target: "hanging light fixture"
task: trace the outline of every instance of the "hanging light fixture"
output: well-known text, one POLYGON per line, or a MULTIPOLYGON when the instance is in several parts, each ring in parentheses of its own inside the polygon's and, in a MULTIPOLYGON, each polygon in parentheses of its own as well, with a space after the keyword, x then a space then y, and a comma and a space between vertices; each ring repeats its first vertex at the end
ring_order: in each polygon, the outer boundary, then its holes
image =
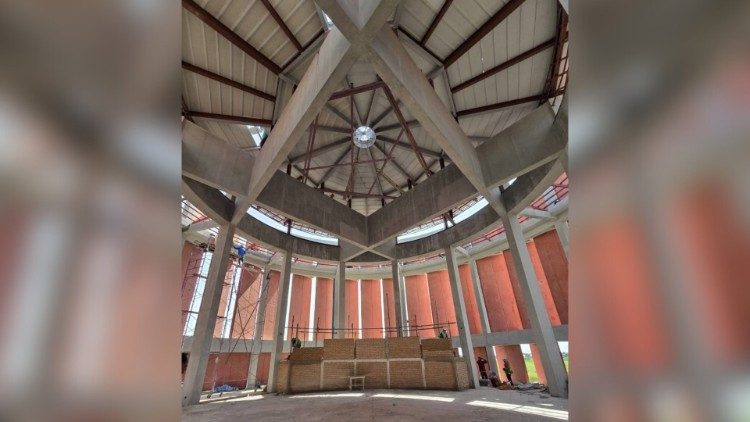
POLYGON ((360 148, 368 148, 375 144, 376 138, 375 132, 370 127, 364 126, 359 126, 354 132, 352 136, 355 145, 360 148))

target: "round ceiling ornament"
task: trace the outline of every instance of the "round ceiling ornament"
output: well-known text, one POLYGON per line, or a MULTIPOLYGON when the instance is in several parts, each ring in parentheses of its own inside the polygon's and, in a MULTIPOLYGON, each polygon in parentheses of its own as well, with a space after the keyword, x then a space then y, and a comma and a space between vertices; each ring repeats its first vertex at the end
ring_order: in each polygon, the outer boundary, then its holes
POLYGON ((352 136, 355 145, 360 148, 368 148, 375 144, 376 138, 375 132, 370 127, 364 126, 359 126, 354 132, 352 136))

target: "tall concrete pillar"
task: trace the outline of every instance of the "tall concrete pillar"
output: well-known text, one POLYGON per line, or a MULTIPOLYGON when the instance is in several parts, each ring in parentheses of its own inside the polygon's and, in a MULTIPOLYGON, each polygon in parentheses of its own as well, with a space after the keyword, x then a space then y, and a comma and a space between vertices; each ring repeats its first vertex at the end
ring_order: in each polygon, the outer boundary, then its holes
POLYGON ((554 222, 555 229, 557 233, 565 253, 566 258, 569 258, 568 254, 569 244, 569 230, 567 221, 559 219, 554 222))
POLYGON ((346 266, 344 261, 339 262, 339 267, 334 282, 333 318, 334 338, 345 338, 346 314, 346 298, 345 294, 346 272, 346 266))
MULTIPOLYGON (((480 280, 476 260, 473 258, 469 258, 469 264, 474 292, 480 319, 480 324, 483 334, 487 334, 491 332, 486 306, 480 280)), ((486 348, 487 358, 489 362, 491 371, 492 371, 499 375, 500 374, 494 346, 488 345, 486 348)))
POLYGON ((251 351, 250 361, 247 378, 246 389, 254 388, 257 378, 257 374, 259 357, 262 350, 262 338, 266 316, 266 309, 268 298, 268 285, 270 278, 270 269, 267 265, 263 270, 261 279, 260 292, 261 292, 258 304, 256 310, 256 320, 251 351))
POLYGON ((401 275, 399 270, 399 278, 396 280, 394 280, 394 285, 397 283, 399 287, 399 293, 401 305, 402 319, 402 327, 401 331, 403 336, 410 336, 408 321, 407 296, 405 281, 405 277, 401 275))
POLYGON ((275 391, 279 362, 282 354, 285 339, 284 334, 286 323, 288 296, 290 292, 291 266, 292 255, 290 251, 286 251, 283 266, 280 277, 280 284, 277 304, 276 323, 273 342, 267 387, 269 393, 275 391))
POLYGON ((515 269, 525 305, 526 312, 540 353, 540 358, 547 378, 550 394, 557 397, 566 397, 567 376, 560 350, 554 335, 546 307, 523 234, 522 229, 515 215, 503 212, 501 218, 506 234, 515 269))
POLYGON ((470 383, 473 389, 479 386, 478 372, 475 361, 475 357, 463 294, 457 265, 455 259, 454 252, 452 246, 445 248, 445 255, 451 289, 455 311, 456 323, 458 327, 458 334, 464 358, 467 362, 467 366, 470 383))
POLYGON ((220 305, 224 282, 230 257, 230 252, 233 246, 232 242, 236 227, 230 224, 219 227, 218 236, 207 276, 194 332, 183 388, 182 406, 197 404, 199 402, 211 347, 218 309, 220 305))
POLYGON ((406 330, 405 324, 406 316, 404 307, 405 299, 403 295, 403 286, 400 280, 401 278, 397 260, 391 260, 392 270, 392 276, 394 292, 394 298, 397 332, 398 337, 404 336, 406 330))

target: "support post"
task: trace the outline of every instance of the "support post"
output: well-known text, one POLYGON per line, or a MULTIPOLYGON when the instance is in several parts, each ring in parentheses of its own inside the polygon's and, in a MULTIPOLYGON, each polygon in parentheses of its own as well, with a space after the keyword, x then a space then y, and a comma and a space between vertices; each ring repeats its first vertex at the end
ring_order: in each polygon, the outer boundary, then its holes
POLYGON ((454 254, 453 247, 446 247, 444 250, 454 306, 459 338, 465 361, 466 360, 469 379, 472 388, 478 388, 479 384, 478 373, 476 366, 475 357, 463 294, 456 262, 454 254))
POLYGON ((235 229, 234 225, 229 224, 219 227, 218 236, 205 283, 198 315, 196 323, 183 387, 182 402, 183 406, 193 405, 199 402, 208 361, 218 310, 221 300, 221 295, 229 261, 235 229))
MULTIPOLYGON (((551 395, 557 397, 567 397, 567 375, 559 347, 555 338, 539 285, 521 227, 515 215, 510 214, 504 209, 500 215, 506 234, 522 294, 527 314, 531 324, 534 337, 537 345, 551 395)), ((501 206, 505 208, 504 202, 500 200, 501 206)))
POLYGON ((259 357, 262 350, 262 337, 264 329, 266 312, 266 308, 268 297, 268 285, 270 278, 270 269, 267 265, 263 270, 260 287, 260 296, 258 305, 256 311, 256 320, 251 351, 250 361, 247 378, 246 389, 254 388, 257 380, 257 372, 259 357))
POLYGON ((279 294, 277 304, 276 320, 272 351, 271 353, 269 374, 267 386, 267 392, 274 392, 276 389, 276 378, 278 371, 279 362, 283 349, 285 339, 284 334, 286 322, 287 307, 288 297, 290 289, 291 269, 291 264, 292 256, 291 251, 286 251, 280 279, 279 294))
POLYGON ((569 231, 568 222, 562 219, 559 219, 554 222, 555 229, 557 233, 563 248, 566 258, 569 258, 568 254, 569 246, 569 231))
MULTIPOLYGON (((478 272, 477 264, 475 258, 470 258, 469 263, 477 307, 479 312, 482 334, 486 335, 491 332, 481 283, 478 272)), ((486 345, 486 351, 491 371, 492 371, 499 375, 500 374, 494 347, 493 345, 486 345)))
POLYGON ((392 279, 394 291, 394 299, 396 320, 397 332, 397 336, 400 337, 404 336, 405 330, 405 313, 402 301, 402 286, 400 280, 401 279, 397 260, 391 260, 392 270, 392 279))
POLYGON ((334 283, 333 321, 334 333, 334 338, 345 338, 345 320, 346 310, 345 291, 346 269, 346 263, 341 260, 334 283))

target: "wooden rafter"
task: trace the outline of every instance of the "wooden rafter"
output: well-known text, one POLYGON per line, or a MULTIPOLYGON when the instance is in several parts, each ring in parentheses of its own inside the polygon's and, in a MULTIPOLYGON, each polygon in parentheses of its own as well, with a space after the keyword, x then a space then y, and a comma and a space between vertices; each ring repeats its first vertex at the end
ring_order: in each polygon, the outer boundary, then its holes
MULTIPOLYGON (((392 157, 389 161, 389 163, 393 164, 402 174, 407 180, 411 180, 411 177, 407 171, 396 161, 395 157, 392 157)), ((382 146, 381 146, 376 143, 374 146, 379 150, 382 154, 387 155, 387 152, 384 150, 382 146)))
MULTIPOLYGON (((396 141, 393 144, 388 152, 384 154, 385 156, 385 161, 379 170, 377 168, 375 175, 376 179, 381 175, 387 163, 391 158, 394 150, 400 139, 403 134, 403 129, 399 134, 396 141)), ((374 187, 375 181, 373 183, 368 191, 370 193, 374 187)), ((382 185, 380 188, 382 194, 382 185)), ((399 188, 397 185, 393 187, 399 188)), ((383 152, 380 148, 379 151, 383 152)), ((390 178, 386 179, 390 181, 390 178)))
MULTIPOLYGON (((332 150, 344 145, 348 145, 351 141, 351 138, 347 137, 342 139, 337 140, 329 144, 314 149, 310 152, 310 156, 313 157, 332 150)), ((292 163, 297 163, 305 159, 308 154, 301 154, 291 158, 288 160, 292 163)))
POLYGON ((384 82, 380 81, 370 83, 366 84, 355 87, 351 87, 347 89, 335 92, 329 99, 329 101, 346 97, 352 96, 359 93, 375 90, 379 88, 384 85, 384 82))
POLYGON ((271 127, 271 120, 265 119, 242 116, 237 116, 203 112, 185 110, 183 113, 193 117, 197 117, 216 120, 221 120, 244 124, 271 127))
POLYGON ((189 71, 238 89, 269 101, 275 101, 275 96, 225 77, 182 60, 182 68, 189 71))
POLYGON ((182 0, 183 7, 221 35, 269 70, 277 76, 281 72, 281 68, 275 63, 258 50, 251 45, 216 18, 209 13, 192 0, 182 0))
POLYGON ((476 76, 471 78, 466 81, 451 88, 451 92, 455 93, 491 76, 525 60, 555 45, 555 38, 553 38, 527 51, 488 70, 476 76))
POLYGON ((326 169, 332 167, 348 166, 357 165, 368 164, 378 162, 387 161, 384 159, 373 159, 369 160, 363 160, 352 162, 338 163, 322 165, 318 166, 310 167, 306 170, 312 171, 313 170, 326 169))
POLYGON ((524 0, 510 0, 497 12, 455 50, 443 60, 443 66, 447 68, 456 61, 490 32, 499 24, 504 20, 524 2, 524 0))
MULTIPOLYGON (((318 187, 322 187, 321 186, 330 176, 336 168, 335 166, 331 166, 326 172, 321 179, 318 184, 318 187)), ((337 164, 341 162, 349 153, 349 149, 346 149, 334 162, 334 164, 337 164)))
POLYGON ((429 169, 408 125, 390 90, 387 86, 384 86, 384 91, 396 114, 399 121, 402 125, 408 140, 411 145, 414 152, 424 171, 429 175, 431 172, 429 169))
POLYGON ((303 46, 299 42, 283 20, 271 4, 269 0, 261 0, 261 2, 265 7, 279 26, 289 39, 293 43, 295 47, 299 52, 303 51, 303 46))
POLYGON ((485 112, 498 110, 504 108, 526 103, 542 101, 561 94, 561 92, 553 92, 548 94, 541 94, 493 104, 478 107, 459 111, 457 113, 457 117, 462 117, 485 112))
POLYGON ((450 6, 453 0, 446 0, 426 31, 419 43, 420 45, 424 46, 427 42, 435 29, 440 22, 450 6))

